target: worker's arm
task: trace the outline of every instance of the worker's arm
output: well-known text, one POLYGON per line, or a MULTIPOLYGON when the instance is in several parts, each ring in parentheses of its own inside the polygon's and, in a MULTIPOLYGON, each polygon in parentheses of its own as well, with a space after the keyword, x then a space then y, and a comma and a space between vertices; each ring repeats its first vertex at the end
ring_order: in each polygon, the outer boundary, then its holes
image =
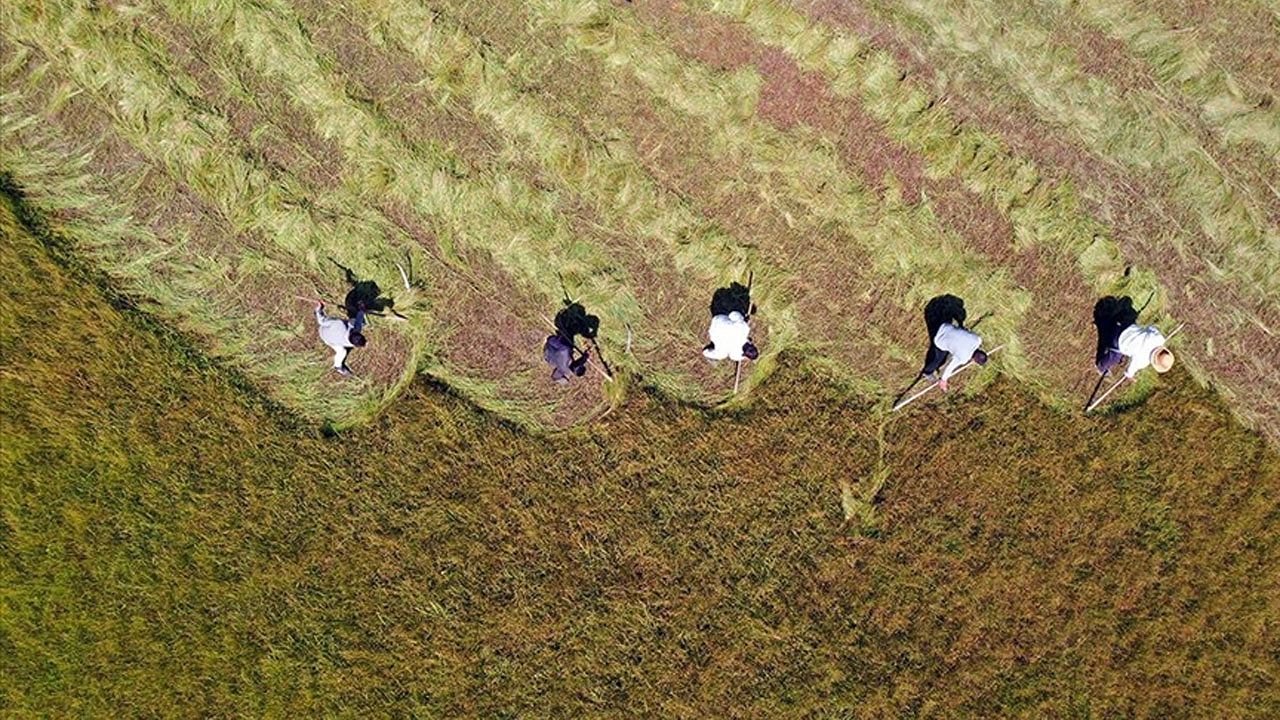
POLYGON ((954 353, 950 353, 950 359, 943 371, 939 383, 946 383, 952 375, 964 364, 954 353))
POLYGON ((1134 379, 1137 372, 1146 367, 1149 361, 1144 361, 1141 356, 1136 354, 1130 358, 1130 361, 1125 373, 1125 377, 1129 379, 1134 379))
POLYGON ((708 346, 704 347, 703 354, 707 359, 714 360, 720 360, 728 357, 728 351, 720 348, 720 347, 713 344, 708 344, 708 346))

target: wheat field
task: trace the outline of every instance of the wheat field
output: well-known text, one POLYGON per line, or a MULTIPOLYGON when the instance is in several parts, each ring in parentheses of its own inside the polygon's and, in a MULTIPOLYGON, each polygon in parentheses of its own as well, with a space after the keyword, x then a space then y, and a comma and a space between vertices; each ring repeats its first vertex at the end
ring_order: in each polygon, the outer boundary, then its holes
POLYGON ((1265 717, 1275 715, 1280 417, 1280 9, 1273 0, 616 0, 122 0, 15 0, 0 7, 0 176, 7 283, 0 361, 4 567, 0 608, 0 710, 16 715, 831 716, 1265 717), (1130 295, 1173 340, 1178 369, 1146 374, 1097 414, 1080 412, 1094 384, 1092 306, 1103 295, 1130 295), (924 357, 924 303, 943 292, 962 296, 994 360, 899 414, 888 409, 924 357), (332 373, 307 297, 341 307, 348 270, 395 303, 349 360, 357 378, 332 373), (567 296, 601 318, 600 347, 615 375, 552 384, 541 346, 567 296), (738 368, 701 357, 713 291, 750 278, 759 359, 738 368))
POLYGON ((932 295, 953 291, 986 320, 990 343, 1006 345, 999 370, 1064 410, 1089 386, 1090 306, 1105 293, 1154 298, 1149 316, 1165 327, 1187 323, 1179 348, 1197 380, 1225 394, 1241 420, 1270 433, 1277 406, 1271 362, 1277 311, 1277 118, 1262 76, 1239 77, 1216 61, 1209 43, 1168 29, 1153 12, 1130 5, 1005 4, 863 3, 855 12, 822 2, 430 3, 373 0, 348 4, 193 2, 120 4, 16 3, 5 11, 3 129, 13 181, 110 275, 297 411, 346 427, 374 417, 417 375, 427 375, 530 430, 571 427, 617 405, 628 391, 620 382, 561 392, 540 381, 539 341, 566 292, 603 319, 602 347, 631 385, 704 406, 730 400, 731 381, 697 357, 712 289, 753 276, 763 358, 747 369, 745 388, 759 385, 789 348, 836 373, 860 399, 884 394, 910 376, 920 351, 919 308, 932 295), (338 262, 393 296, 402 319, 377 323, 360 382, 338 382, 309 348, 307 314, 294 297, 344 293, 338 262), (1103 37, 1133 72, 1091 73, 1086 55, 1103 37))

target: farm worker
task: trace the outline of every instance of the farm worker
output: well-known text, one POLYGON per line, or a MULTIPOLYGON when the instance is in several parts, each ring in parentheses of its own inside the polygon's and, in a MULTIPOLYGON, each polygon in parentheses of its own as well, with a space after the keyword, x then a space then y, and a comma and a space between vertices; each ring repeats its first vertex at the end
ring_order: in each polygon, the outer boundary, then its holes
POLYGON ((1161 374, 1172 368, 1174 361, 1173 353, 1165 346, 1166 338, 1156 327, 1137 325, 1138 311, 1133 308, 1131 298, 1125 297, 1119 298, 1107 296, 1099 300, 1094 309, 1094 323, 1097 328, 1098 340, 1095 363, 1100 374, 1105 375, 1122 363, 1125 357, 1131 358, 1124 377, 1133 380, 1139 371, 1151 365, 1161 374))
POLYGON ((1119 333, 1116 346, 1119 353, 1130 358, 1129 365, 1125 372, 1125 378, 1133 380, 1137 373, 1148 366, 1154 367, 1159 374, 1169 371, 1174 363, 1174 355, 1165 345, 1166 337, 1154 326, 1143 326, 1132 324, 1119 333))
POLYGON ((712 317, 708 334, 711 341, 703 348, 703 355, 710 360, 719 360, 727 358, 734 361, 741 361, 744 357, 753 360, 758 357, 758 349, 749 341, 750 329, 749 324, 741 312, 735 310, 725 314, 719 314, 712 317))
MULTIPOLYGON (((947 391, 949 378, 960 368, 972 360, 981 366, 987 363, 987 354, 979 348, 982 337, 953 323, 944 323, 933 338, 933 345, 942 351, 943 356, 950 354, 950 360, 942 372, 938 385, 943 391, 947 391)), ((926 374, 931 374, 937 370, 937 365, 941 365, 941 358, 933 368, 926 367, 926 374)))
POLYGON ((562 384, 568 383, 571 375, 580 376, 584 375, 588 358, 588 352, 582 351, 580 356, 574 360, 573 356, 576 349, 571 339, 566 338, 561 332, 547 337, 544 347, 544 359, 553 369, 551 377, 556 382, 562 384))
POLYGON ((964 328, 963 323, 967 316, 962 299, 950 294, 934 297, 925 307, 925 320, 931 343, 920 376, 933 376, 950 356, 950 361, 943 370, 938 386, 944 391, 948 390, 949 378, 961 367, 971 361, 983 366, 987 361, 987 354, 979 349, 981 342, 980 336, 964 328))
POLYGON ((333 368, 342 375, 354 375, 345 363, 350 347, 365 347, 367 341, 361 332, 365 322, 364 303, 360 303, 353 319, 347 320, 328 317, 324 312, 325 305, 321 301, 314 310, 320 337, 324 343, 334 350, 333 368))

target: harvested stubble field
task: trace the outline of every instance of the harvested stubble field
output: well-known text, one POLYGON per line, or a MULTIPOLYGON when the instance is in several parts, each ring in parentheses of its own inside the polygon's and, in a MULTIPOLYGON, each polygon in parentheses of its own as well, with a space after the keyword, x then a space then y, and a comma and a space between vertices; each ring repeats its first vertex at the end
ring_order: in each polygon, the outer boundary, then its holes
POLYGON ((774 716, 1273 716, 1280 712, 1280 466, 1273 448, 1280 435, 1280 114, 1275 73, 1280 11, 1272 0, 1203 3, 1175 0, 641 0, 350 0, 156 0, 108 3, 20 0, 0 6, 0 111, 5 329, 0 337, 1 675, 0 709, 20 715, 306 714, 774 716), (1093 380, 1091 306, 1099 295, 1130 293, 1165 330, 1182 323, 1177 372, 1144 381, 1095 419, 1078 415, 1093 380), (990 345, 1007 345, 990 368, 963 378, 964 393, 887 416, 885 399, 919 368, 925 300, 944 291, 963 295, 990 345), (403 318, 376 318, 351 381, 332 374, 302 295, 339 301, 346 288, 336 262, 384 288, 403 318), (621 379, 553 386, 539 348, 566 289, 602 318, 602 346, 621 379), (699 356, 713 289, 752 274, 761 354, 732 398, 733 368, 699 356))

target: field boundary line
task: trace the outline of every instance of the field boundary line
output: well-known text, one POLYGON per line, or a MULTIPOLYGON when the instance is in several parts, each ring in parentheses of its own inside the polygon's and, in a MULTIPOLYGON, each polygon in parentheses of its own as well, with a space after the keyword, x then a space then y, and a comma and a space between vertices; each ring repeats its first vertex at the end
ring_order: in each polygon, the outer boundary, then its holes
MULTIPOLYGON (((82 12, 74 10, 66 14, 44 14, 43 31, 32 36, 24 25, 13 32, 52 59, 71 53, 58 67, 111 118, 113 127, 153 165, 207 200, 236 231, 262 237, 267 258, 278 252, 314 271, 322 271, 323 255, 336 256, 357 267, 363 265, 342 251, 347 247, 380 247, 378 240, 347 245, 338 239, 357 235, 363 242, 375 237, 347 222, 327 226, 322 232, 314 224, 316 219, 289 178, 275 177, 236 151, 225 120, 176 91, 180 72, 166 66, 164 58, 148 53, 145 35, 137 33, 125 42, 106 29, 84 31, 82 12)), ((298 383, 286 382, 281 388, 286 401, 321 417, 335 417, 343 423, 370 416, 368 391, 316 397, 310 391, 322 373, 305 357, 254 358, 253 366, 275 377, 312 378, 298 383)), ((230 332, 226 322, 209 321, 203 330, 213 339, 230 332)), ((172 295, 158 300, 189 309, 193 300, 172 295)), ((386 390, 392 396, 408 380, 409 369, 386 390)), ((399 257, 387 247, 379 248, 385 257, 399 257)), ((243 348, 223 348, 242 357, 243 348)), ((385 397, 373 403, 379 408, 389 399, 385 397)), ((413 357, 405 366, 417 366, 413 357)), ((384 272, 386 287, 391 276, 384 272)))
POLYGON ((583 301, 612 325, 636 324, 639 310, 624 281, 622 270, 602 254, 574 240, 562 217, 521 180, 504 175, 491 182, 472 178, 464 163, 440 145, 421 143, 406 148, 387 120, 370 104, 351 97, 344 86, 325 65, 289 8, 274 2, 227 5, 215 2, 180 3, 168 0, 163 3, 184 23, 224 31, 261 74, 281 80, 299 107, 306 109, 320 136, 336 140, 350 162, 382 182, 375 192, 402 200, 419 213, 445 221, 474 247, 490 253, 505 268, 537 288, 554 304, 559 302, 558 272, 575 279, 583 301))

